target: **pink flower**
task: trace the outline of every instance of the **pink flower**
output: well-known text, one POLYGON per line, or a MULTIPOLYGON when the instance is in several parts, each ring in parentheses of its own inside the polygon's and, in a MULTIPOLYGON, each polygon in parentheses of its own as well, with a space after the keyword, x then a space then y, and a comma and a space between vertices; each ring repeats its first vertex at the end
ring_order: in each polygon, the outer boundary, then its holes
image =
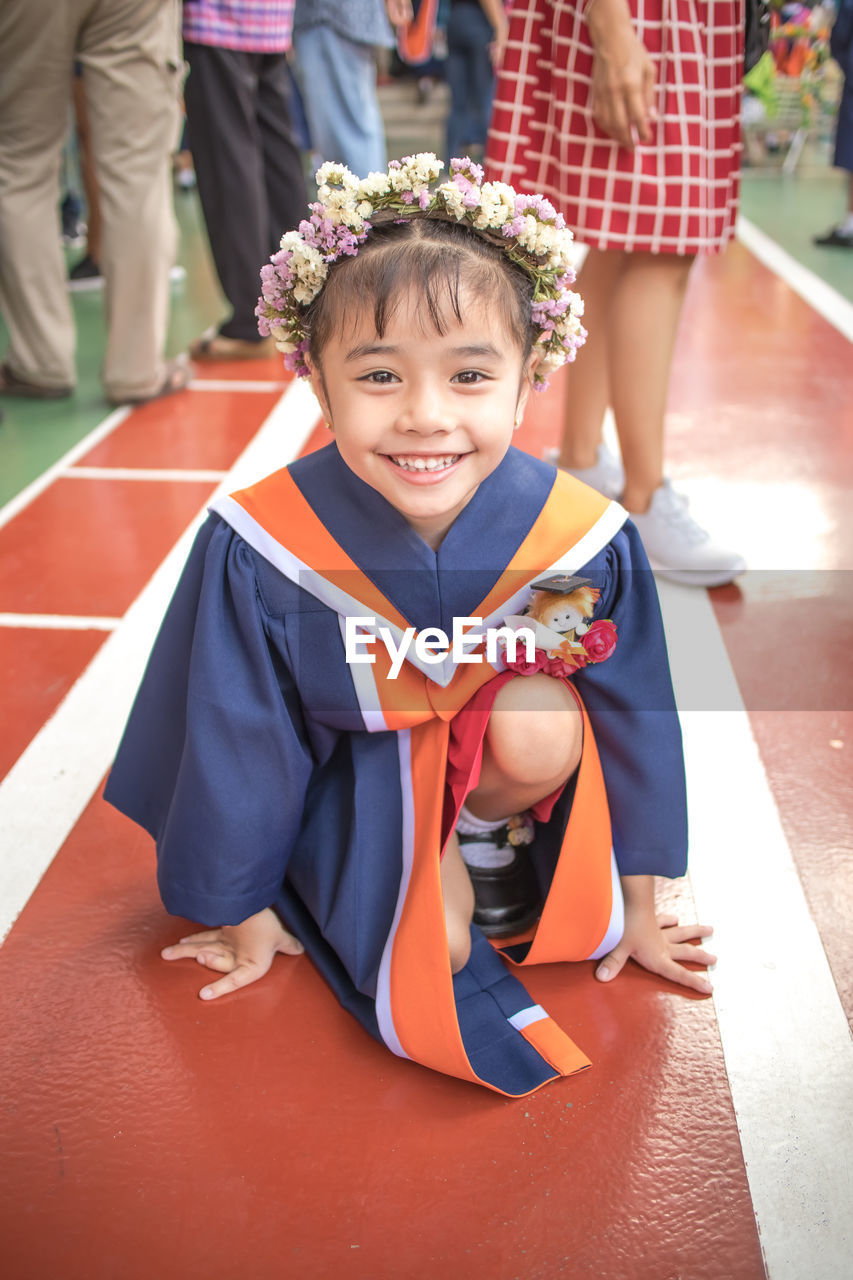
POLYGON ((521 675, 530 675, 535 674, 544 668, 547 664, 549 660, 546 652, 537 648, 534 654, 534 659, 531 661, 521 658, 511 662, 507 661, 507 668, 521 675))
POLYGON ((587 653, 589 662, 594 663, 602 662, 612 654, 617 642, 617 628, 610 619, 600 619, 591 624, 588 631, 581 637, 580 641, 587 653))
POLYGON ((551 656, 544 650, 536 647, 533 661, 519 659, 513 662, 507 661, 507 668, 521 675, 526 676, 536 674, 541 671, 550 676, 560 679, 564 679, 570 676, 577 670, 587 664, 587 659, 581 655, 573 656, 569 659, 551 656))

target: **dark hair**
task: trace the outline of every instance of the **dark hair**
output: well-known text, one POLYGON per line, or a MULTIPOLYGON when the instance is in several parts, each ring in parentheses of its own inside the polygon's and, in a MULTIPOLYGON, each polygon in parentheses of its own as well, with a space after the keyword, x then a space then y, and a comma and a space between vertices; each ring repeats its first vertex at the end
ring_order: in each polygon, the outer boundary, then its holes
POLYGON ((424 321, 442 336, 447 330, 447 305, 457 320, 461 321, 460 292, 463 287, 498 306, 507 329, 527 360, 538 334, 531 321, 533 281, 522 268, 511 262, 500 245, 491 243, 463 224, 414 215, 409 219, 375 225, 355 257, 341 257, 330 268, 326 284, 305 314, 310 356, 321 366, 323 350, 334 333, 343 334, 347 315, 359 307, 372 306, 376 333, 382 338, 404 292, 413 287, 424 308, 424 321))

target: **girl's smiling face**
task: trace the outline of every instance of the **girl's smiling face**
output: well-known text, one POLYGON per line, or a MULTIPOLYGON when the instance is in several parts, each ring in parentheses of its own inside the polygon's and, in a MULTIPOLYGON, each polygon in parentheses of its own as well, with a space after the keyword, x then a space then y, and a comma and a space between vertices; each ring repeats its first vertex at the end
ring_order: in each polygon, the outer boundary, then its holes
POLYGON ((451 313, 443 317, 445 332, 440 334, 423 321, 419 298, 412 290, 400 299, 381 336, 377 335, 371 307, 363 307, 341 333, 332 335, 322 351, 322 365, 312 364, 312 384, 335 436, 340 454, 353 472, 387 499, 434 550, 483 480, 495 470, 505 455, 528 396, 534 357, 522 368, 522 352, 497 308, 463 288, 458 299, 462 323, 451 313))

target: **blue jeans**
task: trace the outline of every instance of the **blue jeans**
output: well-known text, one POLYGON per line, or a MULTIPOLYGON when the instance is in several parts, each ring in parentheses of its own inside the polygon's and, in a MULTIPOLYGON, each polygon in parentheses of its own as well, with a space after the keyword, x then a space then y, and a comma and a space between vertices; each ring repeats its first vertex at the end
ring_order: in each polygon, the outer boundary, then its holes
POLYGON ((463 4, 451 8, 447 29, 448 52, 446 62, 446 77, 451 91, 451 105, 447 123, 446 162, 463 154, 470 145, 484 146, 490 121, 495 81, 487 45, 494 39, 491 25, 479 5, 463 4))
POLYGON ((365 177, 369 172, 386 170, 387 162, 384 128, 376 91, 376 66, 372 47, 348 40, 327 26, 319 25, 293 35, 303 100, 313 149, 326 161, 342 162, 359 177, 365 177))

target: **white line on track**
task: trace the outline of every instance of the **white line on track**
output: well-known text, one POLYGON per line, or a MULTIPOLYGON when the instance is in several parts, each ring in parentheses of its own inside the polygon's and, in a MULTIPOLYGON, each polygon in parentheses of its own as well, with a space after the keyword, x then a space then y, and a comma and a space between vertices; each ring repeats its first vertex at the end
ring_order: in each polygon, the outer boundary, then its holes
POLYGON ((223 479, 228 473, 222 470, 113 467, 78 466, 70 468, 62 473, 62 478, 108 480, 170 481, 208 481, 217 482, 223 479))
MULTIPOLYGON (((205 516, 203 509, 176 544, 55 712, 0 783, 0 941, 6 935, 100 783, 111 762, 156 632, 198 526, 205 516)), ((291 383, 214 496, 250 484, 297 456, 321 415, 309 386, 301 381, 291 383)))
POLYGON ((283 392, 286 385, 286 378, 276 381, 260 381, 196 378, 191 381, 188 389, 192 391, 206 391, 229 392, 233 391, 246 392, 283 392))
POLYGON ((99 630, 112 631, 122 622, 120 618, 75 615, 31 614, 15 613, 0 613, 0 627, 25 629, 78 630, 99 630))
POLYGON ((853 305, 827 283, 792 257, 778 244, 747 219, 740 214, 736 226, 737 238, 759 261, 780 278, 812 308, 848 339, 853 341, 853 305))
POLYGON ((849 1028, 815 923, 810 914, 708 593, 662 582, 660 590, 676 691, 685 705, 696 707, 696 637, 701 635, 705 707, 727 710, 682 710, 691 833, 689 875, 699 919, 716 927, 712 947, 720 958, 713 977, 717 1019, 753 1204, 770 1280, 848 1280, 853 1252, 853 1048, 849 1028))

